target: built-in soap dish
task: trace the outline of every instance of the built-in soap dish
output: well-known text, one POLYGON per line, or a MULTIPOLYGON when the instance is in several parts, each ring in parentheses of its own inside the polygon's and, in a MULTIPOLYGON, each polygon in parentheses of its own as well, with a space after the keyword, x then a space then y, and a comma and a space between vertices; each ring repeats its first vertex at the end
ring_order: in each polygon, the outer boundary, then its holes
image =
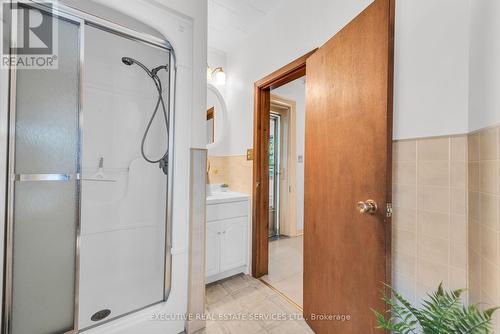
POLYGON ((99 161, 98 170, 92 177, 88 178, 83 178, 84 181, 99 182, 116 182, 118 181, 114 179, 110 179, 106 177, 103 169, 104 167, 104 157, 101 157, 99 161))

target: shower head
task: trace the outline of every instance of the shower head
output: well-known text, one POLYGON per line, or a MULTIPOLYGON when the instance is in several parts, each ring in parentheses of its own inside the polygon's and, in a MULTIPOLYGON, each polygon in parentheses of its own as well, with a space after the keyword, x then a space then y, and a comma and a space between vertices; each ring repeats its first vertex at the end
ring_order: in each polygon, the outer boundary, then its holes
POLYGON ((153 74, 145 65, 138 61, 132 58, 128 57, 122 57, 122 59, 121 59, 124 64, 130 66, 134 64, 138 65, 140 67, 151 77, 155 76, 153 74))
POLYGON ((127 57, 122 57, 122 62, 126 65, 130 66, 135 63, 134 59, 127 57))

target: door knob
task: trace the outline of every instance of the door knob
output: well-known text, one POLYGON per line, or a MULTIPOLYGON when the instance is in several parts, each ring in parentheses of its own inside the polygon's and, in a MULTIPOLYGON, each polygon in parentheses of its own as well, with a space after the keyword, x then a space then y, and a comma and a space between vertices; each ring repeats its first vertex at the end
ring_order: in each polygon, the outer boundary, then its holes
POLYGON ((366 213, 373 214, 377 211, 378 207, 375 201, 370 199, 368 200, 362 203, 362 201, 357 203, 357 208, 358 208, 360 213, 362 214, 366 213))

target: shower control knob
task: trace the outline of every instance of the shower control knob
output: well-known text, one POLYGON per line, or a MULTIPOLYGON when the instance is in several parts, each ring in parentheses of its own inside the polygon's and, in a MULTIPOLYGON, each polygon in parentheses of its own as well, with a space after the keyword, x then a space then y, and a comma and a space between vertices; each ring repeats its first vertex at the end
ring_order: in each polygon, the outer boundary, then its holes
POLYGON ((357 203, 357 207, 360 213, 362 214, 366 214, 366 213, 370 214, 374 214, 377 211, 378 207, 375 201, 370 199, 368 200, 362 203, 362 201, 357 203))

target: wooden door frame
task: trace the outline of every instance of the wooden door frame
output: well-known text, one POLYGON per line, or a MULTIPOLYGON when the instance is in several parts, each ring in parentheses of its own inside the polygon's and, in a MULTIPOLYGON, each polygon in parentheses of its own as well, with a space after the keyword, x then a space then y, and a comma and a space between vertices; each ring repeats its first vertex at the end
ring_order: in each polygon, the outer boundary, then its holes
POLYGON ((306 61, 318 49, 314 49, 306 54, 258 81, 254 85, 254 126, 253 135, 254 139, 253 182, 252 209, 252 275, 256 278, 262 277, 268 273, 268 245, 269 205, 269 159, 268 155, 269 143, 269 122, 270 112, 271 90, 277 88, 301 77, 306 75, 306 61))
POLYGON ((295 237, 302 234, 303 230, 298 231, 296 226, 297 222, 296 211, 297 207, 296 198, 297 181, 296 162, 297 137, 296 130, 296 101, 281 97, 271 93, 271 112, 277 112, 283 116, 287 116, 287 126, 286 151, 285 158, 280 161, 286 160, 286 164, 285 179, 281 182, 280 197, 280 232, 286 236, 295 237))

